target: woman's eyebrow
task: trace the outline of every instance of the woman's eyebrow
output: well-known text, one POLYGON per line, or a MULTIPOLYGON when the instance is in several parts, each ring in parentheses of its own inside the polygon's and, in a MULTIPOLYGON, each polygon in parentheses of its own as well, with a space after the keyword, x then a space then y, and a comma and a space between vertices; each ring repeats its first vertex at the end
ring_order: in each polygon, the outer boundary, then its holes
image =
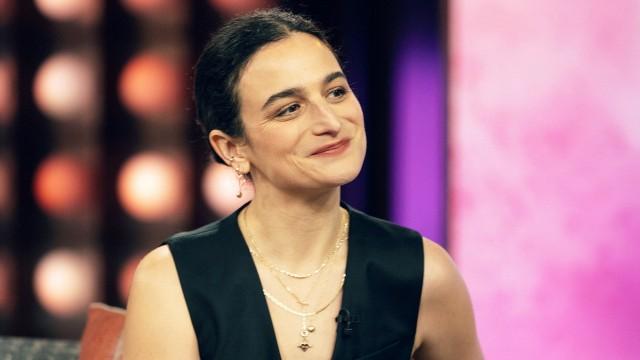
POLYGON ((279 99, 284 98, 295 96, 299 96, 303 95, 304 91, 300 88, 289 88, 274 94, 269 97, 262 107, 262 111, 263 110, 269 105, 275 101, 279 99))
MULTIPOLYGON (((279 99, 295 96, 300 96, 304 95, 304 90, 298 87, 294 87, 296 88, 291 88, 283 90, 270 96, 262 106, 261 110, 263 110, 267 107, 272 103, 279 99)), ((329 74, 323 79, 323 84, 327 84, 338 78, 347 78, 342 71, 337 71, 329 74)))
POLYGON ((331 73, 325 77, 324 81, 322 82, 325 84, 327 84, 334 80, 338 78, 345 78, 346 80, 346 77, 342 71, 337 71, 332 73, 331 73))

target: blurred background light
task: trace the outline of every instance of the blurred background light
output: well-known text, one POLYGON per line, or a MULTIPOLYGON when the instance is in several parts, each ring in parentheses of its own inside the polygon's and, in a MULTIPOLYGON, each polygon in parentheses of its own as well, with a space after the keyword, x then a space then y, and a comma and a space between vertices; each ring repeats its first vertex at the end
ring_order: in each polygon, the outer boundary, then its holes
POLYGON ((187 177, 186 160, 180 161, 175 157, 152 152, 137 154, 129 159, 120 170, 117 187, 119 200, 126 211, 135 218, 145 221, 156 221, 178 216, 184 216, 189 204, 189 193, 187 187, 187 177))
POLYGON ((35 0, 35 3, 40 12, 54 21, 69 21, 81 23, 87 25, 94 25, 101 15, 103 6, 102 0, 35 0))
POLYGON ((6 157, 0 156, 0 216, 5 217, 12 211, 14 203, 13 192, 12 180, 13 176, 13 169, 10 162, 6 157))
POLYGON ((59 53, 47 59, 39 69, 34 82, 34 96, 37 104, 44 113, 58 120, 86 120, 95 118, 94 114, 98 105, 97 80, 97 69, 88 59, 68 53, 59 53))
POLYGON ((14 7, 15 5, 14 0, 0 0, 0 24, 5 24, 9 22, 13 16, 14 12, 14 7))
POLYGON ((10 59, 6 57, 0 57, 0 125, 7 124, 12 120, 15 113, 16 105, 16 95, 17 91, 16 84, 16 72, 15 63, 10 59))
POLYGON ((206 169, 203 175, 202 186, 202 191, 207 204, 218 216, 227 216, 245 203, 253 199, 254 193, 254 188, 251 182, 247 181, 243 186, 241 199, 236 196, 239 184, 235 173, 231 167, 213 161, 206 169))
POLYGON ((93 196, 93 177, 91 172, 85 163, 72 155, 62 153, 59 153, 48 156, 39 166, 36 171, 34 182, 34 191, 36 200, 40 207, 51 215, 62 216, 76 215, 88 209, 92 202, 93 196))
POLYGON ((121 300, 125 304, 127 303, 128 297, 134 274, 137 267, 143 256, 142 254, 136 254, 138 255, 131 256, 122 266, 119 273, 118 280, 118 289, 121 300))
POLYGON ((209 0, 209 4, 219 12, 225 16, 229 17, 234 16, 240 15, 254 10, 263 8, 267 8, 275 6, 276 2, 275 0, 209 0))
POLYGON ((185 109, 185 72, 176 64, 164 56, 147 52, 137 55, 127 63, 121 74, 119 85, 120 98, 127 108, 138 117, 175 121, 185 109))
POLYGON ((37 264, 34 275, 34 289, 38 300, 45 309, 56 316, 65 317, 85 312, 89 304, 97 298, 98 292, 99 277, 100 273, 95 256, 66 249, 60 249, 49 252, 37 264))
POLYGON ((5 313, 11 312, 15 303, 15 291, 14 286, 15 266, 13 258, 7 252, 0 250, 0 312, 5 313))

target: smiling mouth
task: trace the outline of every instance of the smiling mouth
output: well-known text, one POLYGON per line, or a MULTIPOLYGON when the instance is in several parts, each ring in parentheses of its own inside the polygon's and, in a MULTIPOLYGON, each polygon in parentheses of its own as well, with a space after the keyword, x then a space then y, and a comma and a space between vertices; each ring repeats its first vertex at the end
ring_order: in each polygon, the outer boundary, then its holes
POLYGON ((333 144, 328 145, 317 150, 310 155, 313 156, 332 155, 336 155, 340 154, 345 151, 348 147, 350 140, 346 139, 333 144))

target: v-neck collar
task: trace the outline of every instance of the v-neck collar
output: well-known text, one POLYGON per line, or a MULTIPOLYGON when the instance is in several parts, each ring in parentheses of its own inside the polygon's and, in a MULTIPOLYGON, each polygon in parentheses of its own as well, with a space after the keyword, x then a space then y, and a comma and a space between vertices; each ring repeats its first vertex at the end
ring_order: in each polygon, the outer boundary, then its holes
MULTIPOLYGON (((244 275, 250 292, 256 291, 260 299, 257 304, 259 307, 257 310, 263 323, 257 326, 258 329, 268 329, 268 334, 264 334, 268 337, 270 347, 274 348, 279 359, 282 358, 280 354, 272 318, 268 307, 267 300, 262 291, 263 287, 254 261, 252 257, 247 244, 238 223, 238 217, 240 212, 251 203, 249 201, 237 210, 228 218, 233 234, 231 238, 240 241, 235 245, 241 248, 239 256, 241 261, 248 262, 247 266, 248 270, 244 275)), ((343 292, 340 309, 353 309, 353 297, 352 284, 355 284, 353 279, 355 258, 354 254, 358 252, 358 248, 360 242, 357 236, 354 232, 354 211, 349 205, 341 201, 340 206, 346 209, 349 215, 349 227, 347 247, 347 258, 345 272, 346 275, 343 287, 343 292)), ((331 359, 335 359, 344 354, 346 350, 344 342, 346 336, 340 333, 340 324, 338 324, 334 347, 331 359)))

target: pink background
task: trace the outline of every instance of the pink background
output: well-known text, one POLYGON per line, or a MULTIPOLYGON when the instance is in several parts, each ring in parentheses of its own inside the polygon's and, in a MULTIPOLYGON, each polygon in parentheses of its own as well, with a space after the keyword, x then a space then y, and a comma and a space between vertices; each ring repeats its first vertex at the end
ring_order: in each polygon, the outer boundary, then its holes
POLYGON ((451 0, 450 115, 450 247, 472 294, 481 342, 487 359, 640 359, 640 2, 636 0, 529 0, 451 0))

